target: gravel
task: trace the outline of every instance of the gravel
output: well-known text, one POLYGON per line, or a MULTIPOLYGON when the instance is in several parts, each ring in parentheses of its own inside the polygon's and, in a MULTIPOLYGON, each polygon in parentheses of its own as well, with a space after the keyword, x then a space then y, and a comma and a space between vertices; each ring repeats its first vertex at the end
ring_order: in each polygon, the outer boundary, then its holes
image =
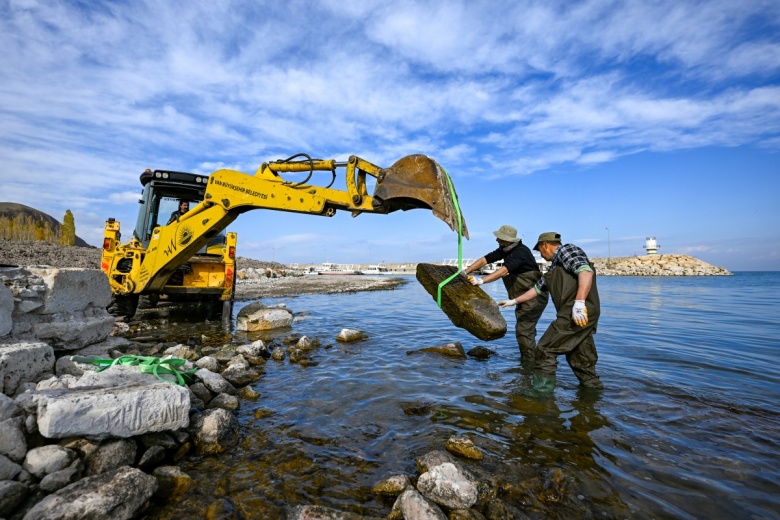
MULTIPOLYGON (((322 294, 367 291, 388 290, 406 282, 403 278, 384 276, 366 276, 358 275, 336 276, 283 276, 237 281, 236 299, 291 296, 301 294, 322 294)), ((44 265, 59 268, 74 268, 100 269, 101 249, 93 247, 62 246, 39 241, 14 241, 0 238, 0 266, 27 266, 44 265)), ((270 269, 278 273, 284 273, 285 266, 276 262, 268 262, 241 257, 237 257, 237 269, 270 269)))

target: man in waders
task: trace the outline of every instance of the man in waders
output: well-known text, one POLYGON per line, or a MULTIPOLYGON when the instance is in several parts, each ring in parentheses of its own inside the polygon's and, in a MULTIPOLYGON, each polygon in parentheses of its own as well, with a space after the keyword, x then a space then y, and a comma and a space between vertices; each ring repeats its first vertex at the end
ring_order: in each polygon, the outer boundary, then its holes
POLYGON ((596 331, 600 308, 595 272, 584 251, 573 244, 561 245, 561 235, 554 232, 541 233, 534 248, 546 260, 551 262, 549 270, 532 288, 515 298, 499 303, 501 307, 512 306, 532 301, 538 297, 551 294, 556 311, 556 319, 548 328, 540 340, 536 351, 533 378, 533 393, 546 394, 554 390, 558 355, 565 355, 568 363, 583 387, 604 388, 595 369, 598 358, 593 335, 596 331))
MULTIPOLYGON (((541 273, 534 257, 529 248, 518 238, 516 229, 508 225, 504 225, 492 233, 496 236, 499 247, 473 263, 464 270, 465 275, 480 269, 488 263, 494 263, 500 260, 504 260, 504 265, 493 272, 482 277, 468 276, 469 282, 474 285, 480 285, 501 279, 505 286, 509 297, 513 298, 522 294, 532 287, 541 277, 541 273)), ((536 325, 547 304, 547 294, 517 306, 515 310, 516 320, 516 337, 521 355, 523 361, 533 361, 536 344, 536 325)))

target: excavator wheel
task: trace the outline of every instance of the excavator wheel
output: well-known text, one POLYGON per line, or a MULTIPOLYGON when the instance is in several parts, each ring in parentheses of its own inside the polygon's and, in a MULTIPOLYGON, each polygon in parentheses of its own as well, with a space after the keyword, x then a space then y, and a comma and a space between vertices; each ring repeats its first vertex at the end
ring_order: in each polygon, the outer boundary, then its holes
POLYGON ((135 314, 139 303, 139 294, 131 294, 129 295, 115 295, 112 304, 109 308, 112 315, 123 317, 128 320, 132 318, 135 314))

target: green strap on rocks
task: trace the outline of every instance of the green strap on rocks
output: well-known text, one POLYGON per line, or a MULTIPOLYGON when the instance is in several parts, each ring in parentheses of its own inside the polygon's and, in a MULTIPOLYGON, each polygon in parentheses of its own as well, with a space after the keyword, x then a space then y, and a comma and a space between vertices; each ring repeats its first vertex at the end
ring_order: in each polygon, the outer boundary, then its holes
POLYGON ((446 170, 442 167, 450 192, 454 207, 457 213, 458 221, 458 261, 457 272, 443 281, 438 285, 437 296, 437 304, 440 309, 441 307, 441 294, 443 286, 450 282, 452 280, 457 277, 462 268, 462 219, 458 201, 450 178, 446 170))
POLYGON ((162 358, 150 356, 127 355, 114 359, 110 359, 90 358, 78 356, 71 356, 72 360, 77 362, 93 364, 99 366, 98 373, 113 366, 119 365, 126 366, 137 366, 142 373, 149 373, 155 375, 158 379, 168 382, 173 382, 160 376, 164 375, 173 375, 176 379, 175 383, 183 386, 194 381, 193 375, 198 369, 197 367, 186 371, 180 369, 187 361, 180 358, 162 358))

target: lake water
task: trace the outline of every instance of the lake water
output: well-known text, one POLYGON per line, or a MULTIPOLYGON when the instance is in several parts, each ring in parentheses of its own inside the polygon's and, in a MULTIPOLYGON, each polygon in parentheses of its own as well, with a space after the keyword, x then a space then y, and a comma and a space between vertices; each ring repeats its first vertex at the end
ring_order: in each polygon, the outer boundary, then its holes
MULTIPOLYGON (((780 348, 780 273, 740 273, 730 277, 599 277, 602 312, 596 343, 600 358, 597 367, 606 388, 602 393, 583 392, 562 357, 553 400, 516 396, 511 390, 530 384, 529 368, 521 366, 513 333, 514 311, 504 310, 510 333, 500 340, 484 342, 453 326, 415 279, 393 291, 265 299, 267 304, 283 302, 303 319, 278 337, 260 336, 272 341, 294 332, 320 339, 323 345, 312 356, 318 365, 307 367, 269 360, 254 388, 262 395, 256 402, 242 401, 239 417, 243 436, 233 451, 214 457, 188 457, 180 465, 198 484, 181 502, 156 508, 147 518, 202 517, 208 506, 249 518, 282 518, 294 504, 319 504, 360 514, 385 517, 393 504, 370 494, 371 485, 392 474, 416 475, 415 458, 432 450, 441 450, 450 436, 466 435, 486 454, 485 460, 472 465, 501 475, 504 480, 542 479, 558 468, 564 476, 559 506, 548 495, 534 511, 548 517, 637 518, 780 518, 780 348), (406 351, 459 340, 467 350, 481 344, 498 352, 487 361, 448 359, 429 354, 408 355, 406 351), (344 345, 334 341, 341 328, 360 329, 370 336, 366 341, 344 345)), ((194 333, 217 335, 208 325, 181 325, 181 342, 194 333)), ((507 298, 501 282, 482 286, 496 301, 507 298)), ((539 336, 553 317, 551 302, 540 322, 539 336)), ((504 500, 517 506, 529 501, 508 495, 504 500)), ((235 332, 230 339, 238 344, 252 340, 235 332)))

